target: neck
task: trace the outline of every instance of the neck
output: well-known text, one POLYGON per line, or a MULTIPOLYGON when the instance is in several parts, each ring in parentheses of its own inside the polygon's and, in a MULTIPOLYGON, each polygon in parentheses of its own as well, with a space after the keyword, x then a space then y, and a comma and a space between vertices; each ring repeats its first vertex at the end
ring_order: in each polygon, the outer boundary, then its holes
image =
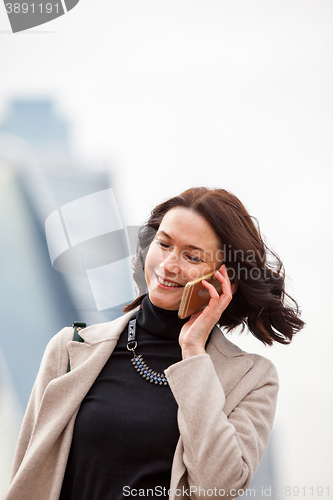
POLYGON ((180 319, 178 316, 178 311, 166 310, 155 306, 150 300, 148 295, 143 299, 141 308, 137 314, 137 320, 138 326, 154 336, 165 339, 177 339, 182 327, 188 320, 188 318, 184 319, 180 319))

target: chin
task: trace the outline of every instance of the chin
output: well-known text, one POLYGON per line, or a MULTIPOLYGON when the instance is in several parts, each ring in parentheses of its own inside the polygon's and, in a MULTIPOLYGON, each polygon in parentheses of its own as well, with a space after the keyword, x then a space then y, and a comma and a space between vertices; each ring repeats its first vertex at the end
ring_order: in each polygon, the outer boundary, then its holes
POLYGON ((160 297, 153 293, 148 293, 150 301, 157 307, 167 310, 172 310, 176 311, 179 309, 180 301, 172 301, 169 299, 164 297, 160 297))

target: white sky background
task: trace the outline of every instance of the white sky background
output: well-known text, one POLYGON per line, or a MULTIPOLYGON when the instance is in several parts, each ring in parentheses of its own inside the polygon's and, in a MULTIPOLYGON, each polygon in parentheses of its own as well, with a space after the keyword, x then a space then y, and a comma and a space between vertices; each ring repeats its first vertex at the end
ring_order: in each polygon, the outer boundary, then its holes
MULTIPOLYGON (((333 453, 332 323, 330 316, 332 298, 332 117, 333 3, 329 0, 190 0, 82 0, 70 13, 54 21, 26 32, 11 34, 3 4, 0 5, 0 121, 9 98, 17 96, 55 96, 62 112, 74 125, 74 153, 84 159, 107 161, 111 165, 115 192, 125 224, 142 224, 155 204, 193 185, 206 185, 226 188, 238 196, 253 215, 259 219, 263 234, 285 263, 289 288, 301 304, 307 326, 288 347, 262 348, 258 341, 244 336, 236 340, 243 348, 262 353, 274 360, 280 373, 281 388, 275 431, 280 486, 332 487, 333 453)), ((311 490, 307 491, 299 497, 311 498, 311 490)))

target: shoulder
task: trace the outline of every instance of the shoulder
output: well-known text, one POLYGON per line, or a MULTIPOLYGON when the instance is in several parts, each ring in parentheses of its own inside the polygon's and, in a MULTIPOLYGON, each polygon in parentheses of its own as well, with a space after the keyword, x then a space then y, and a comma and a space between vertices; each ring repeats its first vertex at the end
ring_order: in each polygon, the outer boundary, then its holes
POLYGON ((65 327, 54 335, 50 340, 46 347, 45 352, 52 350, 52 351, 57 349, 63 345, 66 345, 73 337, 73 328, 72 326, 70 327, 65 327))
MULTIPOLYGON (((67 369, 69 357, 69 349, 71 344, 76 342, 73 340, 74 330, 71 325, 70 327, 65 327, 52 337, 46 347, 41 362, 38 374, 35 383, 35 389, 41 396, 48 383, 52 380, 65 374, 67 369)), ((91 345, 97 344, 107 340, 118 340, 119 336, 128 322, 130 314, 126 314, 114 320, 109 322, 91 325, 80 331, 80 335, 86 344, 91 345)))
POLYGON ((67 358, 67 346, 68 342, 72 340, 73 336, 73 327, 65 327, 51 338, 46 347, 44 353, 41 363, 39 372, 39 376, 43 375, 50 379, 57 377, 60 373, 60 368, 64 363, 63 359, 67 358))
POLYGON ((253 361, 253 369, 255 372, 257 377, 260 378, 264 375, 266 379, 269 378, 275 383, 278 383, 278 373, 276 368, 273 362, 269 359, 261 355, 250 353, 243 354, 253 361))
POLYGON ((52 337, 46 346, 43 358, 47 357, 51 357, 56 355, 60 353, 62 349, 67 346, 67 343, 73 339, 73 327, 65 327, 52 337))
MULTIPOLYGON (((111 321, 89 325, 78 333, 88 344, 94 344, 106 340, 114 339, 124 329, 130 318, 134 314, 134 310, 111 321)), ((54 354, 67 346, 68 342, 72 341, 74 332, 72 325, 71 327, 65 327, 52 337, 45 350, 45 354, 54 354)))
POLYGON ((80 331, 80 335, 84 340, 88 344, 92 345, 108 340, 118 340, 119 336, 126 326, 133 315, 135 311, 131 311, 109 322, 101 323, 96 324, 88 326, 83 330, 80 331))
POLYGON ((215 327, 212 333, 208 349, 207 350, 211 356, 215 365, 218 367, 232 367, 243 366, 245 371, 246 379, 250 379, 253 386, 259 386, 263 384, 271 383, 278 386, 278 374, 275 365, 270 359, 258 354, 245 352, 229 340, 218 327, 215 327))

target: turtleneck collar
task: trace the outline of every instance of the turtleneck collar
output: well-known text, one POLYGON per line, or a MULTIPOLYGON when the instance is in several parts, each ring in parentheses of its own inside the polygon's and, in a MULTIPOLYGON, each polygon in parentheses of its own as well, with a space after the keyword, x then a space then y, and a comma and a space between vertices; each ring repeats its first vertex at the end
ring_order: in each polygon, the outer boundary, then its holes
POLYGON ((147 295, 146 295, 136 316, 138 328, 141 328, 153 336, 166 340, 173 340, 178 339, 179 334, 182 327, 190 318, 180 319, 178 316, 178 311, 168 310, 163 309, 156 306, 152 303, 147 295))

